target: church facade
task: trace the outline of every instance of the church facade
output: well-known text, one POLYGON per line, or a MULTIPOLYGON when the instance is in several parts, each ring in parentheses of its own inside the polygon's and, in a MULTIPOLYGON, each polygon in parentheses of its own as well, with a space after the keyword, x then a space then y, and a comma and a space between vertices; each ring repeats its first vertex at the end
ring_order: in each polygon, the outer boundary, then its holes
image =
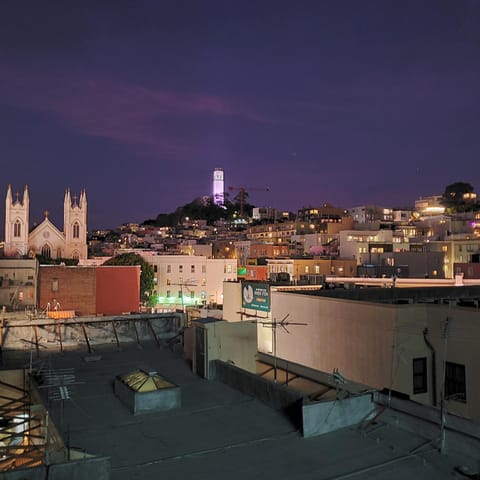
POLYGON ((86 193, 83 189, 79 196, 71 197, 70 189, 66 190, 64 198, 64 224, 62 232, 48 219, 48 212, 45 212, 44 220, 31 230, 29 226, 29 196, 28 187, 25 186, 22 198, 18 194, 13 198, 11 186, 9 184, 6 195, 4 255, 8 257, 32 256, 41 255, 47 259, 86 259, 88 254, 87 243, 87 202, 86 193))

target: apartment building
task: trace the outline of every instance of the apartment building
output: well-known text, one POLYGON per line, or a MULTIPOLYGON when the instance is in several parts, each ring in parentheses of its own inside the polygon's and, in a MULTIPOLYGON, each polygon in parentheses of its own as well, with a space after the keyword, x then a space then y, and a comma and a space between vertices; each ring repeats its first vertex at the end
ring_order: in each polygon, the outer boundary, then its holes
POLYGON ((237 259, 214 259, 204 256, 182 255, 160 255, 158 256, 147 256, 143 259, 154 267, 155 292, 158 297, 157 309, 168 310, 183 309, 188 306, 203 305, 223 305, 223 281, 233 281, 237 280, 237 259))

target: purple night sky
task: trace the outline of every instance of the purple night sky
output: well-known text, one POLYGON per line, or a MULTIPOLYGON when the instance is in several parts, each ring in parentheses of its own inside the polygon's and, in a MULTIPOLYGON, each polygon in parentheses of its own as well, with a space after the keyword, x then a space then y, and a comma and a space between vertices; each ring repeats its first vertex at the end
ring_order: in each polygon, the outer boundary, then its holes
POLYGON ((48 209, 55 224, 62 229, 63 194, 67 186, 75 193, 86 187, 89 206, 89 228, 115 227, 124 222, 140 222, 189 202, 198 196, 211 194, 213 168, 225 168, 225 186, 270 187, 270 192, 252 191, 249 198, 252 204, 294 211, 305 206, 317 206, 325 202, 344 208, 371 203, 396 207, 412 205, 419 196, 442 193, 446 184, 466 180, 480 191, 480 2, 476 0, 403 0, 227 1, 192 0, 152 1, 29 1, 3 2, 0 8, 0 142, 2 203, 9 182, 15 192, 29 184, 32 222, 41 220, 43 210, 48 209))

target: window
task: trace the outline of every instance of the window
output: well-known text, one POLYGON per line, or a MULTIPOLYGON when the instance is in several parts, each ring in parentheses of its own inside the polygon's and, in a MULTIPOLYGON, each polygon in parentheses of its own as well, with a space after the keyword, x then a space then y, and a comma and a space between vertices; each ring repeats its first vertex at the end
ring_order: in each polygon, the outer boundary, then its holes
POLYGON ((202 286, 205 286, 206 284, 206 279, 204 278, 202 278, 202 286))
POLYGON ((169 298, 170 298, 171 294, 171 292, 172 291, 168 290, 166 292, 166 297, 169 298))
POLYGON ((191 299, 194 299, 195 296, 195 292, 193 291, 191 291, 190 294, 191 299))
POLYGON ((195 265, 191 265, 191 273, 195 273, 195 265))
POLYGON ((80 234, 80 227, 77 221, 73 226, 73 238, 79 238, 80 234))
POLYGON ((21 235, 21 224, 19 220, 17 220, 14 225, 14 237, 20 237, 21 235))
POLYGON ((413 358, 413 393, 416 394, 425 393, 428 391, 427 380, 427 357, 423 357, 419 358, 413 358))
POLYGON ((206 273, 206 265, 202 265, 202 273, 206 273))
POLYGON ((451 362, 446 362, 445 379, 445 393, 446 399, 454 400, 466 403, 466 379, 465 366, 463 365, 451 362))
POLYGON ((43 257, 46 259, 50 259, 51 257, 51 250, 49 246, 48 245, 44 245, 42 248, 41 252, 43 257))
POLYGON ((154 267, 154 272, 157 273, 158 271, 158 267, 159 266, 155 265, 154 265, 153 269, 154 267))
POLYGON ((308 274, 309 272, 309 266, 305 266, 305 273, 308 274))
POLYGON ((227 273, 232 273, 232 266, 231 264, 227 264, 227 273))
POLYGON ((167 285, 171 285, 171 280, 169 277, 167 280, 166 278, 166 283, 167 285))
POLYGON ((179 265, 178 269, 179 273, 183 273, 183 265, 179 265))
POLYGON ((52 292, 57 292, 58 290, 59 282, 58 284, 58 279, 54 278, 52 281, 52 292))
POLYGON ((178 298, 182 298, 182 292, 180 289, 178 292, 178 298))
POLYGON ((167 273, 171 273, 171 265, 167 265, 167 273))

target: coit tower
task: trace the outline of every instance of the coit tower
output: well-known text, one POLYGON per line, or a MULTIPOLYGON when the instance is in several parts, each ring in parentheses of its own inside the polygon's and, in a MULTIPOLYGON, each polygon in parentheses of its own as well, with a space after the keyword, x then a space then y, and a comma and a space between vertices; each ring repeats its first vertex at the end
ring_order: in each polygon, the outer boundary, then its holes
POLYGON ((213 172, 213 201, 215 205, 222 206, 224 205, 224 172, 223 168, 215 168, 213 172))

